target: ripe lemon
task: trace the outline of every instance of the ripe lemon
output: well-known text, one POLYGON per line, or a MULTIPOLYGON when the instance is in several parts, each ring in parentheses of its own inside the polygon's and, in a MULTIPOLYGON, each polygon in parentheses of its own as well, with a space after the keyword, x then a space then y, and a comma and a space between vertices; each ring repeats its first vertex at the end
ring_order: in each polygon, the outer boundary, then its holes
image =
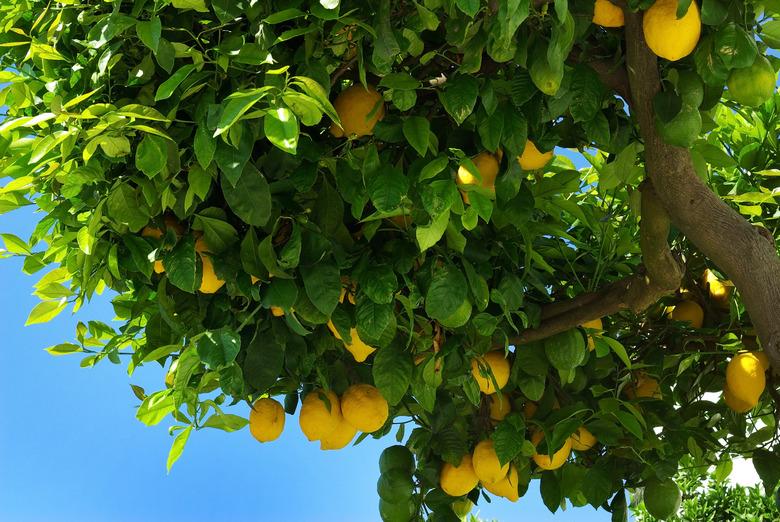
POLYGON ((708 269, 704 270, 704 282, 707 287, 711 301, 719 307, 727 309, 729 308, 729 301, 734 289, 732 281, 721 281, 713 272, 708 269))
POLYGON ((442 490, 450 496, 457 497, 467 494, 477 486, 479 480, 473 467, 471 455, 467 454, 462 457, 460 464, 456 466, 446 462, 443 465, 440 472, 440 486, 442 490))
POLYGON ((502 421, 512 410, 512 406, 509 397, 505 395, 499 397, 497 394, 489 395, 489 415, 491 420, 496 421, 502 421))
POLYGON ((745 403, 756 404, 759 398, 762 394, 766 386, 765 367, 761 359, 752 352, 741 352, 734 356, 727 366, 726 371, 726 383, 732 395, 737 399, 745 403))
POLYGON ((519 484, 517 468, 511 464, 509 471, 505 477, 498 481, 494 482, 483 482, 483 487, 491 493, 495 495, 503 497, 513 502, 519 501, 518 482, 519 484))
POLYGON ((578 430, 571 435, 572 449, 579 451, 586 451, 592 448, 597 442, 596 437, 582 425, 578 430))
MULTIPOLYGON (((495 192, 495 182, 499 169, 499 160, 495 155, 489 152, 484 151, 471 158, 472 162, 479 172, 480 182, 477 178, 465 165, 461 165, 458 170, 456 177, 456 183, 459 185, 479 185, 494 194, 495 192)), ((469 204, 469 195, 467 191, 460 190, 465 203, 469 204)))
POLYGON ((517 159, 522 169, 530 171, 539 169, 543 167, 549 162, 553 155, 552 151, 541 153, 536 146, 531 140, 527 140, 523 153, 517 159))
MULTIPOLYGON (((759 359, 759 361, 762 365, 765 371, 769 370, 769 369, 771 365, 769 358, 765 352, 761 351, 753 351, 754 355, 759 359)), ((173 364, 172 367, 173 369, 173 364)))
POLYGON ((662 481, 655 479, 651 479, 646 484, 643 495, 645 507, 650 514, 657 519, 664 520, 670 517, 676 513, 680 506, 682 496, 679 488, 673 480, 669 479, 662 481))
POLYGON ((202 272, 201 283, 199 289, 200 293, 211 294, 216 293, 226 282, 217 276, 209 253, 210 251, 208 246, 203 238, 199 238, 196 242, 195 249, 199 255, 202 263, 202 272))
POLYGON ((342 286, 340 295, 339 299, 339 303, 343 303, 345 298, 347 298, 350 304, 355 305, 356 303, 355 296, 356 288, 356 284, 347 277, 342 277, 341 280, 342 286))
POLYGON ((608 0, 596 0, 594 8, 594 13, 592 22, 603 27, 609 27, 614 28, 624 26, 625 23, 623 10, 608 0))
POLYGON ((735 397, 729 388, 727 384, 725 384, 723 394, 724 401, 730 409, 737 413, 745 413, 753 409, 757 404, 757 400, 755 403, 747 402, 735 397))
POLYGON ((625 388, 626 395, 629 399, 642 398, 661 398, 660 386, 656 379, 642 372, 637 372, 635 375, 635 382, 625 388))
POLYGON ((700 305, 694 301, 688 300, 679 303, 671 308, 668 314, 668 316, 671 320, 689 323, 692 328, 701 328, 703 324, 704 312, 700 305))
POLYGON ((695 48, 699 40, 701 32, 701 20, 698 6, 695 1, 691 2, 687 12, 681 19, 677 19, 678 0, 658 0, 644 13, 643 28, 645 39, 652 52, 658 56, 671 61, 676 61, 690 54, 695 48))
MULTIPOLYGON (((351 344, 344 343, 345 348, 352 354, 356 362, 364 362, 372 353, 376 351, 376 348, 370 346, 361 340, 356 329, 354 327, 350 329, 350 336, 352 340, 351 344)), ((333 323, 329 319, 327 326, 337 340, 342 340, 341 336, 333 323)))
POLYGON ((357 432, 356 428, 351 425, 342 417, 335 430, 320 440, 320 450, 337 450, 346 447, 352 440, 355 436, 357 432))
MULTIPOLYGON (((559 468, 567 461, 572 449, 572 442, 570 438, 567 438, 562 447, 555 452, 552 457, 545 453, 542 454, 536 453, 531 457, 534 461, 541 469, 548 470, 554 470, 559 468)), ((534 445, 538 447, 545 437, 544 432, 538 431, 533 434, 531 441, 534 445)))
MULTIPOLYGON (((167 215, 164 218, 164 222, 166 230, 173 229, 177 236, 181 236, 184 232, 183 226, 173 216, 167 215)), ((152 226, 145 226, 142 231, 142 237, 150 238, 160 240, 164 237, 164 233, 160 228, 152 226)), ((165 272, 164 266, 162 260, 154 260, 154 272, 160 274, 165 272)))
POLYGON ((727 80, 727 85, 731 96, 738 104, 754 107, 761 105, 773 96, 776 86, 777 75, 768 59, 759 53, 751 66, 732 70, 727 80))
POLYGON ((510 371, 510 364, 501 351, 493 351, 486 354, 480 358, 476 358, 471 361, 472 374, 479 386, 481 392, 488 395, 496 393, 497 389, 494 387, 493 380, 494 377, 499 389, 503 388, 508 382, 510 371), (490 368, 490 371, 488 375, 483 376, 479 366, 490 368))
POLYGON ((303 400, 299 418, 299 424, 304 435, 311 441, 320 440, 328 436, 339 427, 342 420, 342 416, 340 402, 338 396, 332 391, 326 391, 319 389, 310 392, 303 400))
POLYGON ((277 317, 282 317, 285 315, 285 311, 281 307, 275 306, 271 306, 270 309, 272 316, 277 317))
POLYGON ((349 423, 359 430, 368 433, 373 433, 382 427, 387 420, 389 413, 388 403, 376 387, 366 384, 357 384, 349 387, 341 397, 341 410, 344 417, 349 423))
MULTIPOLYGON (((602 331, 603 329, 603 324, 601 318, 585 322, 580 326, 586 329, 602 331)), ((588 333, 587 340, 587 344, 589 351, 593 351, 595 348, 595 342, 593 338, 593 334, 588 333)), ((608 1, 609 0, 603 0, 608 1)))
POLYGON ((501 465, 498 458, 493 441, 488 438, 478 443, 475 447, 472 456, 472 462, 475 473, 481 482, 497 482, 506 476, 509 470, 509 463, 501 465))
POLYGON ((252 436, 260 442, 269 442, 277 439, 281 434, 283 430, 285 422, 285 412, 281 404, 276 400, 269 398, 262 398, 255 401, 250 412, 249 419, 249 425, 252 436))
POLYGON ((373 130, 377 122, 383 118, 385 111, 382 97, 373 86, 364 87, 358 83, 339 93, 333 105, 341 121, 341 128, 334 121, 330 128, 331 134, 336 137, 354 137, 358 138, 373 134, 373 130))

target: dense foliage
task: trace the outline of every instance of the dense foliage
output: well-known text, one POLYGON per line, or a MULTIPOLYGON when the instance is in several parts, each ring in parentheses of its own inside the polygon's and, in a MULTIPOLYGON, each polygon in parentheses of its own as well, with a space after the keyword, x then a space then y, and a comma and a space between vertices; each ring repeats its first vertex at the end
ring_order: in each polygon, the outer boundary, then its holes
MULTIPOLYGON (((9 111, 0 127, 0 177, 11 178, 0 191, 0 213, 35 204, 42 216, 30 239, 3 234, 7 255, 24 256, 27 274, 43 273, 34 288, 41 301, 27 323, 41 323, 110 289, 119 328, 91 320, 79 325, 74 341, 48 348, 53 355, 81 355, 85 368, 103 362, 161 366, 159 390, 136 388, 139 421, 151 425, 172 418, 175 439, 167 465, 175 463, 193 431, 208 428, 237 431, 249 422, 222 406, 282 395, 286 414, 294 414, 305 395, 317 422, 305 430, 339 425, 346 445, 361 424, 376 438, 392 434, 415 454, 410 466, 388 467, 380 507, 385 519, 453 519, 452 501, 439 484, 483 439, 490 438, 511 487, 497 494, 510 498, 524 494, 531 479, 541 479, 542 497, 552 512, 565 504, 602 506, 620 520, 627 515, 626 490, 675 475, 683 457, 697 465, 715 464, 733 453, 753 457, 768 485, 778 482, 777 427, 771 395, 761 386, 742 414, 731 410, 722 398, 729 356, 758 345, 741 301, 712 265, 674 229, 670 237, 673 253, 686 264, 683 289, 636 316, 628 310, 538 342, 513 346, 513 337, 539 325, 545 306, 601 287, 639 270, 643 146, 625 103, 598 73, 623 63, 623 31, 592 24, 594 1, 369 0, 62 0, 4 0, 0 6, 0 103, 9 111), (374 384, 382 396, 372 396, 356 396, 356 384, 374 384), (370 404, 371 414, 345 406, 348 388, 355 404, 370 404), (563 149, 578 150, 588 162, 574 163, 563 149), (666 308, 687 302, 669 317, 666 308)), ((780 2, 703 0, 701 37, 694 53, 676 62, 660 61, 665 89, 655 100, 659 126, 667 139, 691 149, 698 173, 715 192, 775 238, 779 238, 778 96, 749 108, 723 89, 732 71, 748 68, 780 40, 780 2)), ((285 417, 266 401, 251 432, 261 441, 278 437, 285 417)), ((465 495, 477 503, 481 489, 467 477, 465 495)), ((629 1, 631 9, 647 9, 653 0, 629 1)), ((682 0, 679 12, 698 7, 682 0)))

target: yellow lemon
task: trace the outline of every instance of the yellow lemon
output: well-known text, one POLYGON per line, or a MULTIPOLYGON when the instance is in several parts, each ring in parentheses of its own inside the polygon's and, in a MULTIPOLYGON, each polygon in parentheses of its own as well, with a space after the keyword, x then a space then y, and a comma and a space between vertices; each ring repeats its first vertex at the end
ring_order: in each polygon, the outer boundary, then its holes
POLYGON ((761 351, 755 351, 754 354, 759 360, 759 361, 762 365, 765 371, 766 371, 770 368, 771 364, 769 358, 765 352, 761 351))
MULTIPOLYGON (((459 185, 479 185, 494 194, 495 192, 495 182, 499 169, 499 160, 494 154, 484 151, 470 159, 479 172, 481 179, 481 183, 477 178, 465 165, 461 165, 458 170, 456 177, 456 183, 459 185)), ((465 203, 469 204, 469 195, 467 191, 460 190, 465 203)))
POLYGON ((700 305, 694 301, 690 300, 685 300, 672 307, 671 308, 668 313, 669 318, 674 321, 687 322, 693 328, 697 329, 702 327, 704 318, 704 312, 700 305))
POLYGON ((532 401, 527 401, 523 406, 523 412, 526 420, 533 418, 538 409, 538 404, 532 401))
POLYGON ((254 285, 261 281, 260 278, 257 277, 253 275, 250 276, 251 280, 251 284, 254 285))
POLYGON ((356 288, 356 284, 347 277, 342 277, 341 280, 342 286, 339 301, 339 303, 343 303, 346 297, 351 304, 354 305, 356 304, 355 296, 356 288))
POLYGON ((285 422, 285 412, 281 404, 276 400, 269 398, 262 398, 255 401, 250 412, 249 419, 250 432, 254 438, 261 442, 269 442, 277 439, 281 434, 283 430, 285 422))
POLYGON ((593 434, 582 425, 578 430, 571 435, 572 449, 579 451, 586 451, 592 448, 597 442, 596 436, 591 435, 593 434))
POLYGON ((509 470, 509 463, 501 465, 498 458, 493 441, 488 438, 478 443, 475 447, 472 456, 472 462, 475 473, 481 482, 497 482, 506 476, 509 470))
POLYGON ((492 382, 494 377, 499 389, 503 388, 508 382, 510 371, 510 364, 501 351, 492 351, 479 358, 471 360, 472 374, 477 382, 482 393, 489 394, 496 393, 497 390, 492 382), (487 375, 483 376, 480 367, 484 368, 487 367, 490 371, 487 375))
POLYGON ((706 269, 704 273, 704 282, 707 287, 711 301, 721 308, 728 309, 729 307, 729 301, 732 294, 734 286, 731 281, 721 281, 713 272, 708 269, 706 269))
POLYGON ((623 10, 608 0, 596 0, 594 8, 594 13, 592 22, 603 27, 609 27, 614 28, 624 26, 625 23, 623 10))
POLYGON ((727 366, 726 371, 726 383, 732 395, 737 399, 743 402, 756 405, 766 386, 765 368, 764 363, 754 352, 741 352, 734 356, 727 366))
POLYGON ((340 402, 338 396, 332 391, 326 391, 319 389, 312 391, 304 398, 300 412, 299 419, 299 424, 304 435, 311 441, 320 440, 328 436, 339 427, 342 420, 342 416, 340 402))
POLYGON ((496 421, 502 421, 512 410, 512 406, 509 398, 506 394, 500 397, 496 394, 489 396, 489 415, 491 420, 496 421))
POLYGON ((462 496, 468 493, 476 487, 479 481, 473 467, 471 455, 467 454, 462 457, 461 463, 457 466, 445 462, 442 467, 440 473, 440 488, 447 494, 454 497, 462 496))
MULTIPOLYGON (((377 349, 368 345, 360 339, 356 328, 352 327, 350 330, 350 336, 352 340, 351 344, 344 343, 345 347, 353 356, 356 362, 363 362, 377 349)), ((342 340, 341 336, 333 323, 329 319, 327 326, 337 340, 342 340)))
POLYGON ((285 315, 285 311, 281 307, 275 306, 271 306, 270 309, 272 316, 277 317, 282 317, 285 315))
POLYGON ((202 276, 199 291, 206 294, 215 294, 225 283, 225 281, 219 278, 216 274, 211 259, 207 254, 205 255, 201 254, 202 268, 202 276))
POLYGON ((531 140, 527 140, 523 153, 517 159, 522 169, 530 171, 539 169, 545 166, 549 162, 553 155, 552 151, 541 153, 536 146, 531 140))
POLYGON ((503 497, 513 502, 519 501, 518 482, 519 484, 517 468, 511 464, 508 474, 503 478, 495 482, 483 482, 483 486, 492 494, 503 497))
POLYGON ((701 23, 699 9, 696 2, 692 1, 685 15, 681 18, 677 19, 678 0, 658 0, 644 13, 643 24, 643 31, 647 44, 654 54, 671 61, 676 61, 690 54, 695 48, 699 40, 701 32, 701 23))
POLYGON ((629 399, 642 398, 661 398, 660 386, 657 380, 643 372, 637 372, 634 377, 636 382, 626 387, 625 391, 626 395, 629 399))
MULTIPOLYGON (((164 222, 166 230, 173 229, 177 236, 181 236, 184 232, 183 226, 173 217, 167 214, 164 218, 164 222)), ((141 231, 142 237, 152 238, 157 240, 161 240, 165 234, 160 228, 152 226, 147 226, 141 231)), ((165 272, 164 266, 162 260, 154 260, 154 272, 160 274, 165 272)))
POLYGON ((357 429, 349 423, 343 417, 334 431, 320 440, 320 450, 336 450, 344 448, 350 443, 357 433, 357 429))
POLYGON ((359 430, 368 433, 373 433, 382 427, 387 420, 389 413, 388 403, 376 387, 366 384, 357 384, 349 387, 342 396, 341 405, 343 415, 347 422, 359 430))
MULTIPOLYGON (((603 324, 601 318, 586 322, 581 325, 585 329, 597 330, 599 331, 603 330, 603 324)), ((589 333, 587 337, 588 343, 588 349, 592 352, 595 348, 595 342, 593 338, 593 335, 589 333)))
MULTIPOLYGON (((541 469, 548 470, 554 470, 559 468, 567 461, 572 449, 572 442, 570 438, 567 438, 562 447, 554 453, 552 457, 545 453, 542 454, 536 453, 531 457, 534 461, 541 469)), ((538 447, 545 437, 544 433, 542 431, 538 431, 533 434, 531 441, 534 445, 538 447)))
POLYGON ((734 396, 726 383, 724 386, 723 395, 724 401, 730 409, 737 413, 745 413, 753 409, 757 404, 757 402, 750 402, 744 401, 734 396))
POLYGON ((385 111, 382 97, 372 85, 367 88, 360 84, 356 84, 339 93, 333 105, 341 121, 341 127, 334 122, 330 128, 331 134, 336 137, 360 137, 373 134, 373 130, 377 122, 383 118, 385 111))

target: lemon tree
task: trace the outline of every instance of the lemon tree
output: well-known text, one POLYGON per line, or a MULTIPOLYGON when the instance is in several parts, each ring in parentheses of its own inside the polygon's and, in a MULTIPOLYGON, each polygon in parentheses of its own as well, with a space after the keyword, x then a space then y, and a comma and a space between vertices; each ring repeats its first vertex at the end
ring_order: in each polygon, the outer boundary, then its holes
POLYGON ((678 469, 715 467, 738 456, 752 460, 769 496, 780 481, 774 370, 780 365, 780 168, 776 49, 780 44, 780 5, 775 1, 675 0, 284 0, 147 0, 100 2, 5 0, 0 7, 0 106, 0 214, 32 206, 40 222, 28 237, 3 232, 0 257, 22 257, 39 301, 26 322, 31 326, 79 309, 92 299, 111 299, 118 323, 107 324, 84 317, 72 337, 46 349, 52 354, 80 358, 82 367, 123 363, 132 379, 139 366, 159 368, 159 387, 133 387, 140 423, 170 425, 169 470, 202 429, 240 432, 267 445, 299 429, 316 450, 345 452, 368 437, 397 441, 379 459, 378 513, 385 521, 454 520, 489 499, 518 500, 535 480, 549 510, 590 505, 625 521, 631 493, 656 515, 675 516, 678 469))

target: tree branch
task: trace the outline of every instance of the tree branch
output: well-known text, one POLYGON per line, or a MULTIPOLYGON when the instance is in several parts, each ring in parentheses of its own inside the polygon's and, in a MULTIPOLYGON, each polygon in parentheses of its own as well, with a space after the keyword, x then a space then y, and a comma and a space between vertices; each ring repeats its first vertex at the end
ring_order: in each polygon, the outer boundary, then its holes
POLYGON ((638 273, 615 282, 596 292, 586 293, 569 300, 549 305, 542 310, 542 322, 538 328, 525 330, 515 337, 509 342, 516 345, 543 339, 578 326, 588 321, 594 320, 627 309, 637 313, 641 312, 664 296, 679 288, 682 277, 682 270, 672 254, 667 242, 670 226, 669 218, 659 201, 653 187, 647 182, 641 187, 642 201, 642 216, 640 224, 640 243, 643 254, 644 267, 638 273))
POLYGON ((644 39, 641 14, 625 10, 625 21, 627 68, 633 101, 632 116, 637 120, 644 143, 646 172, 656 190, 659 199, 675 226, 681 230, 703 254, 713 261, 735 284, 741 295, 760 340, 776 371, 780 369, 780 263, 775 246, 764 237, 761 232, 722 200, 696 175, 689 150, 669 145, 662 140, 655 127, 652 100, 661 88, 656 56, 649 49, 644 39))

